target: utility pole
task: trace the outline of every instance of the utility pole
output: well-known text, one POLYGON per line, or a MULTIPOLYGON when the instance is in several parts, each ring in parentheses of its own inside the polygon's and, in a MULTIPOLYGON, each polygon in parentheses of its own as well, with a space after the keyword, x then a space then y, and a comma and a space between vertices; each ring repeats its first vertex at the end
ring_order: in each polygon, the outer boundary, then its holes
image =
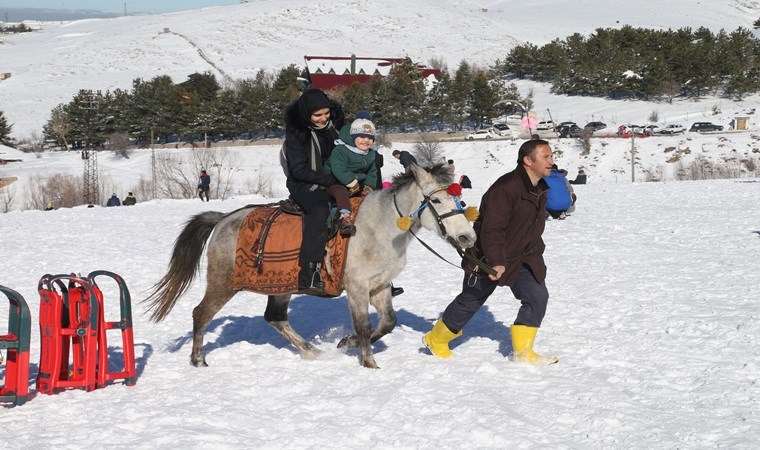
POLYGON ((157 196, 157 179, 156 156, 154 142, 154 129, 155 128, 151 127, 151 133, 150 137, 151 141, 151 166, 152 188, 152 199, 156 200, 157 196))
POLYGON ((84 185, 84 200, 89 205, 93 205, 100 202, 97 159, 97 150, 91 148, 93 138, 94 124, 96 117, 96 112, 99 106, 92 90, 86 90, 84 94, 80 108, 84 111, 86 130, 85 150, 83 151, 84 167, 83 183, 84 185))
POLYGON ((635 183, 635 152, 636 154, 635 145, 635 131, 634 133, 632 128, 631 131, 631 181, 635 183))
POLYGON ((127 6, 126 2, 123 3, 124 7, 124 15, 126 18, 127 14, 127 6))

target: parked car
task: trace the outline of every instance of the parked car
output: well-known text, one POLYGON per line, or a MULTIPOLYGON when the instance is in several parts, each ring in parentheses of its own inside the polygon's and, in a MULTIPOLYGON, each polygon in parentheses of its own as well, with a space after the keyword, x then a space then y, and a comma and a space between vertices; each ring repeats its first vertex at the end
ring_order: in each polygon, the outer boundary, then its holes
POLYGON ((583 137, 584 133, 590 134, 590 130, 586 130, 582 128, 575 124, 573 124, 568 126, 562 127, 558 133, 560 138, 570 137, 575 138, 583 137))
POLYGON ((559 133, 562 129, 573 125, 578 125, 574 122, 570 121, 560 122, 555 128, 555 131, 559 133))
POLYGON ((659 126, 655 125, 648 125, 644 127, 645 133, 645 134, 649 135, 660 134, 662 129, 659 126))
POLYGON ((660 134, 673 134, 684 133, 685 131, 685 127, 679 124, 670 124, 665 127, 660 129, 660 134))
POLYGON ((692 125, 689 131, 703 132, 710 131, 722 131, 724 126, 717 125, 710 122, 696 122, 692 124, 692 125))
POLYGON ((584 127, 584 129, 588 130, 593 132, 594 131, 600 130, 606 128, 607 126, 605 123, 597 121, 587 123, 584 127))
POLYGON ((494 136, 490 129, 481 129, 469 134, 465 137, 465 140, 473 140, 488 139, 492 139, 494 136))
POLYGON ((545 121, 539 121, 536 127, 536 131, 543 130, 551 130, 555 129, 555 125, 553 121, 549 120, 545 121))
POLYGON ((499 123, 498 124, 494 124, 492 132, 497 135, 503 137, 511 137, 512 135, 512 131, 507 124, 499 123))

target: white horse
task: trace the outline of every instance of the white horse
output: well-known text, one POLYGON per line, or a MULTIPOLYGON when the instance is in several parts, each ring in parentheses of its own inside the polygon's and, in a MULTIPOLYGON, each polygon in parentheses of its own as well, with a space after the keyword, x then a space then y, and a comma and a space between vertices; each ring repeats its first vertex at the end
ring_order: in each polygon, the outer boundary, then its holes
MULTIPOLYGON (((413 237, 406 229, 408 224, 414 232, 423 227, 462 249, 474 246, 476 236, 459 201, 446 190, 453 181, 453 174, 448 165, 442 164, 430 169, 423 169, 413 165, 410 172, 394 177, 392 188, 371 193, 362 203, 355 220, 357 232, 349 242, 343 280, 355 334, 342 338, 337 347, 360 347, 360 364, 369 368, 378 368, 370 345, 395 328, 396 316, 392 303, 391 283, 405 267, 407 247, 413 237), (377 310, 379 322, 372 331, 369 315, 369 304, 377 310)), ((203 300, 193 309, 193 345, 190 362, 196 366, 207 366, 202 348, 205 329, 216 314, 238 292, 231 286, 238 234, 242 221, 255 205, 226 214, 219 212, 205 212, 192 217, 177 238, 167 273, 154 287, 154 291, 147 300, 153 321, 160 321, 168 315, 178 299, 189 287, 198 269, 204 245, 213 231, 208 247, 207 287, 203 300)), ((269 295, 264 318, 269 323, 300 351, 302 358, 315 359, 321 352, 296 332, 288 322, 288 305, 292 294, 269 295)))

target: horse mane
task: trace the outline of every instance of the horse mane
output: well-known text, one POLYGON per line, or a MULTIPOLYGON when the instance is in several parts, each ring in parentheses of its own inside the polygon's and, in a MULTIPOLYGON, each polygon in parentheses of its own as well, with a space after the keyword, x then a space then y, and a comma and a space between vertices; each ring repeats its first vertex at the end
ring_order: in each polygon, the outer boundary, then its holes
MULTIPOLYGON (((449 166, 443 163, 439 163, 430 168, 422 168, 431 175, 436 183, 442 186, 447 186, 453 182, 454 178, 453 173, 449 170, 449 166)), ((392 189, 396 190, 400 190, 411 185, 415 182, 414 174, 410 171, 405 171, 394 176, 392 180, 392 189)))

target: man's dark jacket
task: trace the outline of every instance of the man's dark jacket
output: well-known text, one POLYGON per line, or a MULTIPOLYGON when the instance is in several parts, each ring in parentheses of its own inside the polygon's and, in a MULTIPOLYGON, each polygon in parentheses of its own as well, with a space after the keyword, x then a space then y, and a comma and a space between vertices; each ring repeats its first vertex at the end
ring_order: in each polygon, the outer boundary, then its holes
POLYGON ((516 169, 504 175, 491 185, 483 196, 480 206, 480 215, 474 225, 477 236, 476 246, 489 266, 505 265, 505 272, 497 282, 502 286, 507 285, 512 286, 522 265, 527 264, 538 282, 544 282, 546 275, 546 268, 543 258, 545 246, 542 237, 545 225, 545 210, 547 183, 541 179, 537 186, 533 186, 523 165, 519 165, 516 169))

